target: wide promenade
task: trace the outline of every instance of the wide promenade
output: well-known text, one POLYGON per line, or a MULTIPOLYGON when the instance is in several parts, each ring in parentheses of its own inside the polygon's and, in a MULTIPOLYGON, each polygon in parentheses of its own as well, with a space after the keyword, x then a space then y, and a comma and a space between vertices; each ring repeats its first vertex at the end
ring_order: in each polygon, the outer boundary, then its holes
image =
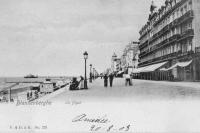
POLYGON ((129 102, 135 101, 140 100, 138 101, 149 100, 183 100, 200 99, 200 83, 198 82, 177 82, 159 81, 155 81, 141 80, 133 79, 133 86, 125 86, 125 82, 123 78, 115 78, 113 83, 113 87, 109 87, 105 88, 103 85, 103 79, 98 78, 91 83, 88 83, 89 88, 88 90, 84 90, 72 91, 66 90, 59 94, 55 95, 55 96, 50 98, 49 100, 56 101, 65 101, 70 99, 72 100, 91 101, 89 102, 102 101, 121 101, 125 100, 129 102))

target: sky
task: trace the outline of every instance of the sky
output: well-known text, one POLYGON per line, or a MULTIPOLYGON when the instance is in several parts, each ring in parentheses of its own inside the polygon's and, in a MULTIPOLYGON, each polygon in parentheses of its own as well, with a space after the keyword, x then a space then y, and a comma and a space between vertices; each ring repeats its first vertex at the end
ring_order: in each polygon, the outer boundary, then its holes
MULTIPOLYGON (((89 69, 89 64, 92 64, 100 73, 111 66, 111 57, 114 52, 119 56, 121 56, 123 50, 128 43, 132 41, 138 41, 139 35, 139 31, 143 25, 147 22, 147 18, 149 14, 151 0, 0 0, 0 65, 0 77, 9 76, 23 76, 30 73, 45 76, 73 76, 84 75, 84 62, 83 55, 84 51, 88 51, 87 72, 89 69)), ((158 7, 162 4, 164 0, 154 0, 158 7)))

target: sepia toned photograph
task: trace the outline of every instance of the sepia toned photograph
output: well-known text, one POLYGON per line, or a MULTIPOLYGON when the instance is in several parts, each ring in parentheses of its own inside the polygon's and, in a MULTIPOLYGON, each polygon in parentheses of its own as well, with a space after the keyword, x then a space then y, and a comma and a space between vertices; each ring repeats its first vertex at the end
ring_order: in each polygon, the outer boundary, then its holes
POLYGON ((55 133, 148 133, 154 132, 161 133, 183 133, 200 132, 200 44, 200 0, 0 0, 0 98, 0 133, 38 133, 42 132, 55 133))

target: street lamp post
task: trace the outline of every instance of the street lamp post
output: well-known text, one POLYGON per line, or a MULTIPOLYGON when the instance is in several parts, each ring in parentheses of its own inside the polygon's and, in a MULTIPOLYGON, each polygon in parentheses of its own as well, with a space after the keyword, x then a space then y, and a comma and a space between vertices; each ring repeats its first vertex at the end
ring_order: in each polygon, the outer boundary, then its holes
POLYGON ((88 89, 87 84, 87 78, 86 74, 87 76, 86 71, 86 61, 88 58, 88 54, 86 50, 83 55, 84 55, 85 63, 85 72, 84 85, 84 89, 88 89))
POLYGON ((90 64, 90 83, 92 83, 92 64, 90 64))

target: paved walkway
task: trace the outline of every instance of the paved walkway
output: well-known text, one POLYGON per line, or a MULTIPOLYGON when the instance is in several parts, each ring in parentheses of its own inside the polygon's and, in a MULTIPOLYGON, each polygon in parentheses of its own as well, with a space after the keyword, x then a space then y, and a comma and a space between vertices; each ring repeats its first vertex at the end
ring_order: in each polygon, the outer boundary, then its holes
POLYGON ((168 100, 189 99, 199 99, 200 97, 200 83, 196 82, 175 82, 159 81, 137 80, 133 80, 133 86, 125 86, 125 82, 124 79, 120 78, 115 78, 114 80, 113 87, 109 87, 105 88, 103 85, 103 79, 99 78, 92 83, 88 85, 89 89, 88 90, 70 91, 68 90, 55 96, 50 98, 50 100, 57 101, 64 101, 70 99, 74 100, 89 101, 93 101, 114 100, 114 101, 118 100, 122 101, 123 100, 129 100, 127 101, 136 100, 168 100))

